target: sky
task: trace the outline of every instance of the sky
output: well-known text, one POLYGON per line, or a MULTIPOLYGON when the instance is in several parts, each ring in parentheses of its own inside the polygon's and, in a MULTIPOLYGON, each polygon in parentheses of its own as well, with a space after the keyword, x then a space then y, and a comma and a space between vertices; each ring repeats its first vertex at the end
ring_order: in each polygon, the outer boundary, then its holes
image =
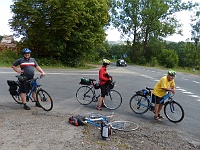
MULTIPOLYGON (((12 0, 0 0, 0 35, 12 35, 13 33, 8 24, 8 20, 12 18, 12 15, 10 9, 10 5, 14 4, 13 3, 12 0)), ((177 18, 180 18, 180 23, 183 24, 182 31, 183 29, 183 36, 179 35, 175 35, 167 37, 166 40, 177 42, 181 41, 185 41, 189 38, 190 40, 191 34, 190 17, 190 13, 185 11, 186 12, 183 12, 177 13, 177 18)), ((110 41, 116 41, 120 40, 120 33, 114 28, 110 28, 110 29, 106 31, 107 35, 106 39, 110 41)), ((193 2, 200 2, 200 0, 193 0, 193 2)))

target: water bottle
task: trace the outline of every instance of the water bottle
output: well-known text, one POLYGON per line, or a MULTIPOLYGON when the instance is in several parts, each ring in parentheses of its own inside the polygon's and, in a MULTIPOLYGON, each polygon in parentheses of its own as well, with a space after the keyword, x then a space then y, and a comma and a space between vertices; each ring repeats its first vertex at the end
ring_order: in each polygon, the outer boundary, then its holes
POLYGON ((109 135, 109 129, 105 122, 103 121, 102 120, 101 127, 101 136, 103 140, 107 140, 107 139, 109 135))

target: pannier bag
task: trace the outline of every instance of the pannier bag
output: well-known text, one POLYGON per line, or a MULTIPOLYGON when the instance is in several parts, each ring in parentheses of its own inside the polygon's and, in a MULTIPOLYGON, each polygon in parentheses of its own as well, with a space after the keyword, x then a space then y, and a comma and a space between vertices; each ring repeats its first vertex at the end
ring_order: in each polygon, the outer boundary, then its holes
POLYGON ((84 123, 85 119, 86 121, 85 116, 79 115, 75 116, 73 116, 69 117, 68 122, 69 120, 69 123, 76 126, 85 125, 85 121, 84 123))
POLYGON ((149 92, 145 89, 143 89, 139 91, 136 91, 136 94, 143 96, 145 96, 149 95, 149 92))
POLYGON ((18 95, 17 89, 18 85, 19 84, 15 81, 11 80, 7 80, 7 84, 9 85, 9 91, 11 95, 18 95))
POLYGON ((90 79, 89 79, 82 77, 80 83, 79 84, 87 85, 91 85, 91 83, 90 79))
POLYGON ((115 80, 114 82, 112 81, 108 81, 108 88, 109 90, 114 88, 115 84, 115 80))
POLYGON ((95 89, 99 89, 100 88, 100 84, 99 83, 95 83, 94 86, 95 89))

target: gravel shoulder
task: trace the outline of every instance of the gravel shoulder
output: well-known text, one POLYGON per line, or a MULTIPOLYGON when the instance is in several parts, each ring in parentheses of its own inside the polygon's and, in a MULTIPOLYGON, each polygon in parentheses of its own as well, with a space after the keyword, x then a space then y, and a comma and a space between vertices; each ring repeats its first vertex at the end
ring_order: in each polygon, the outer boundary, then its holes
POLYGON ((25 111, 17 105, 9 103, 2 103, 0 106, 0 132, 1 130, 0 139, 0 149, 5 150, 44 150, 64 150, 79 149, 92 150, 96 149, 109 150, 137 149, 144 150, 142 149, 149 150, 171 150, 169 149, 178 150, 196 150, 200 149, 200 140, 192 138, 192 135, 186 134, 177 130, 172 130, 169 128, 158 128, 158 126, 153 126, 150 124, 139 124, 139 129, 135 131, 129 132, 113 131, 111 135, 108 140, 102 140, 99 129, 91 125, 81 126, 73 126, 67 122, 68 118, 73 114, 61 114, 55 111, 47 112, 33 106, 30 107, 33 108, 29 111, 25 111))

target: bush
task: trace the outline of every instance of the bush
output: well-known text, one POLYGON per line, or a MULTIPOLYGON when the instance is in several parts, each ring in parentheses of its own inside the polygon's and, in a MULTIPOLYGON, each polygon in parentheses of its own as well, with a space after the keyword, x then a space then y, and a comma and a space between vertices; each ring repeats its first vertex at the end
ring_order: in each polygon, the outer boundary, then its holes
POLYGON ((11 50, 5 50, 7 51, 0 52, 0 65, 3 66, 11 66, 15 60, 16 61, 19 57, 19 55, 15 52, 11 50))
POLYGON ((158 60, 159 64, 167 68, 173 68, 177 66, 178 64, 178 56, 174 50, 170 50, 164 49, 164 51, 163 49, 161 53, 158 57, 158 60))

